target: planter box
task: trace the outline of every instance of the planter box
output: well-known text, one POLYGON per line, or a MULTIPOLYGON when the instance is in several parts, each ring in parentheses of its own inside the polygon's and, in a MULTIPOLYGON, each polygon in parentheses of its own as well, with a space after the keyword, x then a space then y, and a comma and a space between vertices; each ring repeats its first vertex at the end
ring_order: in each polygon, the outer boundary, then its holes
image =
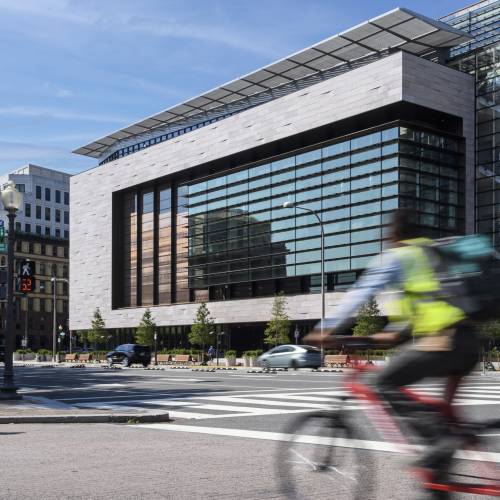
POLYGON ((227 367, 231 367, 236 365, 236 358, 224 358, 224 361, 227 367))
POLYGON ((244 360, 244 366, 247 367, 252 367, 256 366, 256 358, 250 358, 246 357, 242 359, 244 360))

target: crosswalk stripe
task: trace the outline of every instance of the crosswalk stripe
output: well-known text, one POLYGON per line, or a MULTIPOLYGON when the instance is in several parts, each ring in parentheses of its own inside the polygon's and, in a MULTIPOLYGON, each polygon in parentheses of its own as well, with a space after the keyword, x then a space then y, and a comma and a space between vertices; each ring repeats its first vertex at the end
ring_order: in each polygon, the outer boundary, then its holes
POLYGON ((216 396, 208 398, 208 399, 216 401, 226 402, 230 402, 234 403, 238 402, 250 404, 254 404, 268 406, 303 407, 314 409, 323 409, 327 407, 327 405, 323 404, 293 402, 283 401, 278 401, 262 400, 254 398, 243 398, 228 396, 216 396))
MULTIPOLYGON (((238 393, 220 394, 198 394, 166 395, 150 399, 133 394, 128 400, 125 395, 118 398, 101 399, 98 395, 95 401, 71 402, 76 406, 86 408, 127 410, 141 408, 149 409, 153 407, 167 407, 172 417, 179 418, 207 419, 264 415, 276 415, 290 413, 299 413, 330 408, 344 396, 348 395, 347 391, 341 388, 323 389, 314 388, 310 390, 296 388, 285 390, 242 391, 238 393)), ((458 406, 500 405, 500 392, 495 389, 500 385, 491 385, 487 387, 475 385, 468 387, 461 387, 454 404, 458 406)), ((443 392, 443 385, 435 384, 411 386, 419 394, 439 397, 443 392)), ((363 401, 349 398, 342 408, 349 410, 358 410, 367 407, 363 401)))

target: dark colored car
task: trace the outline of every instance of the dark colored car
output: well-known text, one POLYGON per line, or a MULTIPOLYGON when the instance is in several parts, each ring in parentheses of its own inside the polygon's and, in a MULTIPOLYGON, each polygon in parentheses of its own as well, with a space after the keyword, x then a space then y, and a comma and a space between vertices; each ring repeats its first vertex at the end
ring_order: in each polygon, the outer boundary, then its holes
POLYGON ((134 344, 123 344, 115 348, 115 350, 108 352, 106 356, 108 363, 110 366, 116 363, 120 363, 124 366, 129 366, 132 364, 141 364, 146 368, 151 362, 151 350, 149 346, 146 346, 134 344))
POLYGON ((5 362, 5 350, 4 346, 0 345, 0 362, 5 362))

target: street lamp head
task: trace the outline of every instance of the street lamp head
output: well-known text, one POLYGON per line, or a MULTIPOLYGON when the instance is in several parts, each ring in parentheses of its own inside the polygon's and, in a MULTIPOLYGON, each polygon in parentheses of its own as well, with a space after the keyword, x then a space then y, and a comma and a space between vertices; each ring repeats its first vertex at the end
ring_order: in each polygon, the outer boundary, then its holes
POLYGON ((295 205, 295 203, 291 201, 287 201, 283 203, 283 208, 293 208, 295 205))
POLYGON ((23 197, 22 193, 17 190, 14 181, 9 181, 6 186, 1 193, 1 197, 5 210, 16 212, 20 207, 22 203, 23 197))

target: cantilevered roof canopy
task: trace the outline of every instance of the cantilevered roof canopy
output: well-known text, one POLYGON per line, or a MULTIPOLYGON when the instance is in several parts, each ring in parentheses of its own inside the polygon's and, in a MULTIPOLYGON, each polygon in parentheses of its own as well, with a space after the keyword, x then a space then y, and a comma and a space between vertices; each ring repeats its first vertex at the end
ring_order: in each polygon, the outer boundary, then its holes
POLYGON ((402 8, 397 8, 269 65, 163 111, 77 149, 74 153, 99 158, 118 141, 153 132, 157 128, 173 128, 178 124, 202 122, 224 112, 231 112, 232 105, 253 96, 331 69, 391 49, 400 49, 420 56, 432 50, 457 46, 472 39, 469 35, 446 24, 402 8))

